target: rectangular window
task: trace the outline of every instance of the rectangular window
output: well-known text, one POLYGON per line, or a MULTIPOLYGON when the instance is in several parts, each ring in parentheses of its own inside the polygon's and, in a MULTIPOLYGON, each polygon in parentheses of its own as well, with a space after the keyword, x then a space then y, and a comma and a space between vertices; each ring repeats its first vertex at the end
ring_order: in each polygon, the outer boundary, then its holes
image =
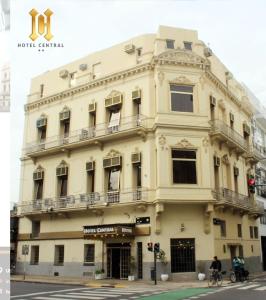
POLYGON ((172 40, 168 39, 167 41, 166 39, 166 48, 169 49, 174 49, 174 42, 176 41, 172 40))
POLYGON ((221 233, 221 237, 226 237, 226 222, 224 220, 220 220, 220 227, 221 233))
POLYGON ((31 250, 30 263, 32 265, 38 265, 39 263, 39 246, 31 246, 31 250))
POLYGON ((87 193, 94 193, 95 177, 95 172, 93 169, 92 171, 88 171, 87 174, 87 193))
POLYGON ((137 264, 138 272, 137 270, 138 278, 138 279, 142 279, 143 277, 143 255, 142 246, 142 242, 137 242, 137 264))
POLYGON ((120 120, 120 111, 116 111, 118 112, 111 112, 110 117, 110 122, 109 120, 108 128, 109 132, 115 132, 119 130, 120 120))
POLYGON ((56 245, 55 248, 55 254, 54 265, 58 265, 59 266, 64 264, 64 245, 56 245))
POLYGON ((266 225, 266 211, 264 211, 264 215, 262 217, 261 215, 260 222, 260 223, 266 225))
POLYGON ((182 184, 196 184, 197 182, 196 169, 196 151, 194 150, 182 150, 172 149, 173 172, 173 183, 182 184))
POLYGON ((39 237, 40 231, 40 221, 32 221, 32 237, 34 238, 39 237))
POLYGON ((67 190, 68 180, 68 176, 64 175, 66 176, 62 176, 58 177, 59 191, 59 197, 63 197, 67 196, 67 190))
POLYGON ((192 50, 192 42, 188 42, 184 41, 184 48, 187 50, 192 50))
POLYGON ((171 255, 171 271, 172 273, 183 272, 195 272, 195 239, 170 239, 171 255))
POLYGON ((254 238, 253 229, 253 227, 251 226, 249 227, 250 233, 250 238, 254 238))
POLYGON ((258 239, 258 227, 256 226, 254 226, 254 238, 257 239, 258 239))
POLYGON ((39 180, 35 180, 34 183, 34 200, 39 200, 43 198, 43 179, 39 180))
POLYGON ((93 265, 94 265, 95 261, 95 245, 93 244, 85 244, 84 247, 84 264, 93 265))
POLYGON ((40 98, 44 97, 43 96, 44 90, 44 84, 41 84, 40 87, 40 98))
POLYGON ((237 224, 237 227, 238 237, 242 238, 242 224, 237 224))
POLYGON ((44 126, 38 129, 38 134, 39 142, 44 142, 46 138, 46 126, 44 126))
POLYGON ((69 76, 69 85, 70 87, 74 87, 76 84, 76 72, 72 72, 74 73, 70 73, 69 76))
POLYGON ((171 109, 172 111, 185 112, 193 112, 193 86, 178 85, 174 84, 170 84, 171 102, 171 109))
POLYGON ((109 176, 108 187, 108 191, 118 191, 120 188, 120 170, 116 169, 110 169, 109 176))

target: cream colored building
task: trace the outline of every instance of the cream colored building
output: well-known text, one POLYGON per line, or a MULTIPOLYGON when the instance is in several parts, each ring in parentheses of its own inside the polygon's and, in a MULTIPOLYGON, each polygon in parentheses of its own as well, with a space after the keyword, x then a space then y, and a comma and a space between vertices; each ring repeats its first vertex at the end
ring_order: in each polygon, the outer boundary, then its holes
POLYGON ((153 254, 147 250, 147 242, 159 242, 166 255, 168 262, 166 266, 158 263, 159 274, 166 271, 173 280, 183 276, 193 276, 202 269, 207 270, 214 254, 222 260, 224 270, 230 268, 232 255, 243 255, 250 272, 261 269, 260 242, 258 234, 258 218, 263 212, 262 204, 248 193, 247 177, 254 173, 254 165, 262 157, 252 145, 250 128, 252 109, 243 88, 210 49, 199 39, 196 31, 160 26, 157 33, 139 36, 105 50, 95 53, 54 70, 49 71, 33 79, 26 106, 24 144, 22 159, 20 203, 18 211, 20 216, 17 271, 22 273, 24 258, 22 251, 23 245, 29 245, 29 253, 26 257, 26 273, 31 274, 74 276, 94 276, 95 270, 103 268, 105 278, 127 278, 129 271, 129 256, 135 257, 136 267, 134 271, 137 278, 149 279, 153 261, 153 254))

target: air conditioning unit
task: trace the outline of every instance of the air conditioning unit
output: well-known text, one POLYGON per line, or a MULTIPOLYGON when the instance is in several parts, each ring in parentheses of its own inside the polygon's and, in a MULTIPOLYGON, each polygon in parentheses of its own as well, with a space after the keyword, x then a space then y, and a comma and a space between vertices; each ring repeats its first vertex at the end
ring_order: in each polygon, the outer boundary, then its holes
POLYGON ((243 130, 245 134, 250 135, 250 128, 245 122, 243 125, 243 130))
POLYGON ((103 168, 108 168, 118 166, 122 165, 121 164, 121 156, 115 156, 117 157, 107 158, 103 159, 103 168))
POLYGON ((234 114, 233 113, 229 113, 230 121, 230 122, 234 122, 234 114))
POLYGON ((121 104, 122 102, 122 95, 117 95, 119 96, 114 96, 113 99, 113 105, 121 104))
POLYGON ((59 166, 61 167, 57 167, 56 170, 56 176, 61 177, 59 176, 64 176, 68 175, 68 167, 66 166, 59 166))
POLYGON ((86 170, 87 172, 94 171, 95 167, 95 162, 93 161, 89 161, 91 162, 87 162, 86 165, 86 170))
POLYGON ((131 54, 135 52, 135 45, 131 44, 127 44, 126 46, 125 44, 124 50, 127 54, 131 54))
POLYGON ((44 171, 42 170, 36 170, 33 174, 33 180, 40 180, 44 179, 44 171))
POLYGON ((70 73, 66 70, 61 70, 59 73, 59 77, 63 79, 67 78, 69 74, 70 73))
POLYGON ((80 136, 80 140, 88 139, 89 138, 89 134, 88 130, 84 129, 82 129, 81 132, 80 136))
POLYGON ((71 111, 68 110, 60 112, 60 121, 68 120, 70 117, 70 112, 71 111))
POLYGON ((45 118, 39 118, 36 122, 36 126, 37 128, 41 128, 47 125, 47 119, 45 118))
POLYGON ((132 153, 131 156, 131 160, 132 164, 141 163, 141 153, 139 153, 135 152, 137 153, 132 153))
POLYGON ((120 93, 120 95, 112 97, 113 98, 106 98, 105 101, 105 106, 106 108, 109 107, 120 104, 122 104, 122 96, 120 93))
POLYGON ((86 71, 88 66, 87 64, 81 64, 80 63, 79 68, 81 71, 86 71))
POLYGON ((132 91, 132 100, 139 103, 141 102, 141 90, 139 89, 132 91))
POLYGON ((212 96, 210 96, 210 105, 213 107, 217 106, 216 105, 216 98, 212 96))
POLYGON ((239 169, 236 167, 234 167, 234 176, 239 176, 239 169))
POLYGON ((219 167, 220 167, 220 158, 218 156, 214 156, 214 166, 219 167))
POLYGON ((96 103, 91 103, 90 105, 89 103, 88 111, 91 113, 96 111, 96 103))
POLYGON ((205 48, 204 49, 204 55, 207 57, 209 57, 213 55, 213 54, 212 50, 208 47, 207 47, 205 48))

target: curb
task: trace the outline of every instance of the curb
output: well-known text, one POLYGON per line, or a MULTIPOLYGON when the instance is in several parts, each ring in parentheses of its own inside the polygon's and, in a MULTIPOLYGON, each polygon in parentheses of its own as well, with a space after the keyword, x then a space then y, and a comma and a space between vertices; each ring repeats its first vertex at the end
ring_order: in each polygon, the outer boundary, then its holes
POLYGON ((90 287, 99 288, 103 287, 108 288, 126 288, 129 286, 118 284, 85 284, 85 286, 90 287))
POLYGON ((14 282, 19 282, 30 283, 47 284, 52 284, 65 285, 69 285, 84 286, 86 285, 85 283, 81 283, 65 282, 57 282, 45 281, 29 280, 25 279, 27 280, 19 279, 12 279, 9 281, 14 282))

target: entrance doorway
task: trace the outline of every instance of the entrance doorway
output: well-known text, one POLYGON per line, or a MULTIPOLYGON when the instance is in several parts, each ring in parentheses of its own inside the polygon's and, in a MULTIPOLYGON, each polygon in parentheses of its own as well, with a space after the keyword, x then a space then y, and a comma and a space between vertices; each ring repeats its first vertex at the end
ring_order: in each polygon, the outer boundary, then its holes
POLYGON ((236 246, 232 245, 230 247, 231 264, 232 264, 234 257, 238 256, 236 254, 236 246))
POLYGON ((262 253, 263 267, 263 271, 266 271, 266 236, 261 236, 261 241, 262 253))
POLYGON ((127 279, 129 274, 130 268, 130 254, 131 252, 130 243, 110 243, 108 244, 107 245, 107 277, 109 278, 122 279, 127 279))

